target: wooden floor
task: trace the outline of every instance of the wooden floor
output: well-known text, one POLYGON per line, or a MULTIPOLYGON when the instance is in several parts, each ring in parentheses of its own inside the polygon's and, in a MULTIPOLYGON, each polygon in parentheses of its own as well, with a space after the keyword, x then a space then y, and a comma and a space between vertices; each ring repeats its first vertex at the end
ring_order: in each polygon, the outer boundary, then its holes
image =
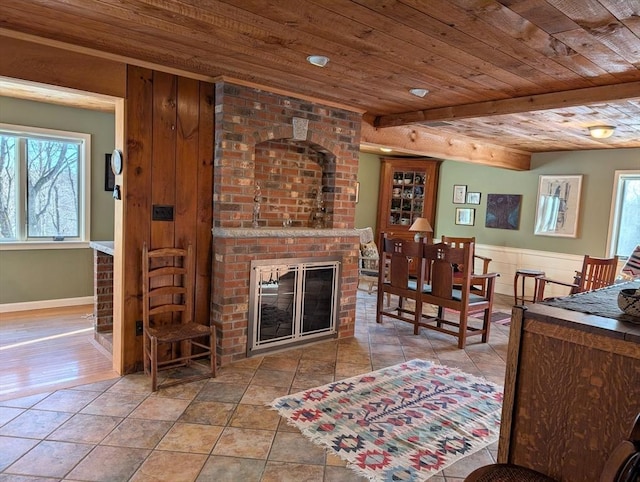
POLYGON ((0 400, 6 400, 117 377, 117 373, 113 371, 111 354, 94 340, 94 332, 92 316, 93 305, 78 306, 0 314, 0 400))

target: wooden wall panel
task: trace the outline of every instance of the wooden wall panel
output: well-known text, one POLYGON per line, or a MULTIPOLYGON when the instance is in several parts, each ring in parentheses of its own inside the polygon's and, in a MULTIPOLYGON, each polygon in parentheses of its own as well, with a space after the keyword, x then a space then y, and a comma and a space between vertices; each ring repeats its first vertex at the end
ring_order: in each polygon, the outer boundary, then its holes
POLYGON ((197 212, 197 190, 193 188, 197 183, 198 176, 199 120, 199 82, 191 79, 179 78, 177 88, 176 156, 175 182, 176 188, 175 197, 175 243, 179 246, 185 246, 190 242, 197 251, 196 240, 197 212))
POLYGON ((214 122, 214 85, 201 82, 199 94, 200 116, 197 192, 197 223, 198 229, 196 235, 197 254, 196 259, 196 276, 195 293, 196 299, 195 314, 196 320, 209 320, 211 309, 212 259, 212 204, 213 182, 214 122))
POLYGON ((153 152, 151 170, 152 174, 151 197, 152 205, 165 205, 174 206, 174 221, 151 221, 151 248, 173 247, 175 242, 175 216, 176 186, 175 182, 176 168, 176 150, 177 76, 155 71, 153 77, 153 152))
POLYGON ((130 67, 128 76, 127 121, 127 146, 123 192, 126 201, 123 225, 125 252, 128 258, 123 279, 123 288, 126 306, 123 327, 123 373, 140 370, 142 358, 142 346, 140 337, 135 337, 135 320, 141 320, 141 248, 145 241, 152 248, 193 245, 196 265, 195 303, 197 320, 208 324, 210 316, 212 197, 213 155, 213 85, 143 68, 130 67), (152 208, 154 204, 174 206, 174 221, 152 221, 152 208))
POLYGON ((198 148, 197 159, 196 208, 196 223, 197 229, 194 244, 196 246, 195 319, 201 322, 208 322, 210 318, 212 263, 212 209, 213 175, 214 131, 213 125, 214 115, 214 85, 200 81, 198 94, 199 114, 198 148))
POLYGON ((0 75, 8 77, 64 87, 122 98, 126 95, 126 64, 114 61, 9 37, 0 36, 1 51, 0 60, 0 75))
POLYGON ((149 242, 150 236, 151 182, 151 164, 153 140, 152 132, 153 114, 153 71, 129 65, 127 79, 126 127, 126 144, 125 148, 122 193, 124 209, 121 238, 123 242, 123 266, 122 287, 124 302, 122 325, 122 374, 129 373, 137 370, 142 359, 142 343, 140 337, 135 336, 135 322, 142 319, 140 298, 141 292, 141 255, 143 242, 149 242))

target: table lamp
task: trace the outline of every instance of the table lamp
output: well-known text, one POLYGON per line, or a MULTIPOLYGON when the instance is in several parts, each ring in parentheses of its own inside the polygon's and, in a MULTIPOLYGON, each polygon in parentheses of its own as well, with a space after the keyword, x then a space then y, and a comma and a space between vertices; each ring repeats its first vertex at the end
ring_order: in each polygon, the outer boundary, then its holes
POLYGON ((417 217, 414 221, 412 225, 410 226, 409 231, 415 231, 414 240, 417 242, 421 241, 422 238, 427 237, 428 233, 433 233, 433 230, 427 218, 417 217))

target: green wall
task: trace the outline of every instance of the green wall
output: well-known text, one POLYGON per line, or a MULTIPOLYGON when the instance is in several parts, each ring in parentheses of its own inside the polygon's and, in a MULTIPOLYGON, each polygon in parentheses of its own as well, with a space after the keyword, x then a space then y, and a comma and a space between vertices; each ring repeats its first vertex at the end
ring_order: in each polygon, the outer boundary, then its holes
MULTIPOLYGON (((114 225, 114 201, 110 192, 104 190, 105 154, 112 152, 115 144, 115 114, 4 97, 0 97, 0 122, 4 123, 87 133, 91 134, 92 155, 91 168, 91 240, 112 240, 114 225)), ((9 303, 93 296, 93 251, 87 245, 87 249, 52 249, 0 250, 0 303, 9 303)))
MULTIPOLYGON (((441 166, 435 235, 474 236, 482 244, 575 254, 605 255, 614 170, 640 169, 640 148, 533 154, 531 171, 520 172, 446 160, 441 166), (578 238, 561 238, 532 235, 538 177, 544 174, 583 174, 581 209, 578 228, 578 238), (484 227, 488 193, 523 195, 519 230, 492 229, 484 227), (466 184, 469 191, 481 192, 481 204, 477 206, 452 204, 453 184, 466 184), (454 223, 455 207, 476 207, 476 226, 459 226, 454 223)), ((93 291, 92 249, 31 250, 0 250, 0 303, 8 303, 91 296, 93 291)), ((91 240, 113 240, 113 199, 110 192, 104 191, 104 154, 112 151, 115 141, 115 119, 113 114, 22 100, 0 97, 0 122, 88 133, 92 134, 92 183, 91 240)), ((380 169, 380 155, 361 153, 357 179, 360 183, 359 201, 356 206, 355 227, 376 227, 380 169)))
MULTIPOLYGON (((514 171, 446 160, 441 164, 435 232, 435 236, 475 236, 478 243, 483 244, 582 255, 587 253, 598 256, 605 256, 613 187, 614 171, 619 170, 640 170, 640 149, 601 150, 542 153, 533 155, 531 171, 514 171), (583 174, 577 238, 565 238, 533 235, 535 205, 539 175, 568 175, 583 174), (487 194, 522 194, 520 225, 518 230, 486 228, 485 223, 487 194), (453 184, 467 185, 467 191, 481 193, 480 205, 452 204, 453 184), (455 225, 455 207, 468 207, 476 209, 475 226, 455 225)), ((359 167, 360 199, 366 194, 369 206, 373 211, 377 210, 378 177, 370 179, 375 163, 379 174, 379 156, 362 154, 359 167)), ((367 222, 375 229, 375 213, 364 213, 366 206, 359 206, 356 212, 356 228, 367 222)))
POLYGON ((360 184, 359 197, 359 201, 356 205, 355 220, 355 228, 373 227, 374 234, 377 222, 378 190, 379 192, 380 173, 381 165, 379 156, 371 154, 361 153, 359 158, 358 181, 360 184))

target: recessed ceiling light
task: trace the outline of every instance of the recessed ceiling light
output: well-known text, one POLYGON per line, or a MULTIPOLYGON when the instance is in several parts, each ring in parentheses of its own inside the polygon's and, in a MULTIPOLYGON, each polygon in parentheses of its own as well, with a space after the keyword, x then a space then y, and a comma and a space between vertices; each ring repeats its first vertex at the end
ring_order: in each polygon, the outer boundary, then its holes
POLYGON ((384 147, 380 147, 380 151, 387 153, 392 152, 392 149, 390 148, 384 147))
POLYGON ((429 89, 419 88, 412 88, 408 91, 413 95, 419 97, 424 97, 429 93, 429 89))
POLYGON ((320 67, 324 67, 328 63, 330 59, 328 57, 320 55, 311 55, 307 57, 307 61, 311 64, 320 67))
POLYGON ((600 125, 602 126, 593 126, 589 127, 589 130, 591 137, 599 139, 609 138, 614 132, 616 128, 615 126, 600 125))

